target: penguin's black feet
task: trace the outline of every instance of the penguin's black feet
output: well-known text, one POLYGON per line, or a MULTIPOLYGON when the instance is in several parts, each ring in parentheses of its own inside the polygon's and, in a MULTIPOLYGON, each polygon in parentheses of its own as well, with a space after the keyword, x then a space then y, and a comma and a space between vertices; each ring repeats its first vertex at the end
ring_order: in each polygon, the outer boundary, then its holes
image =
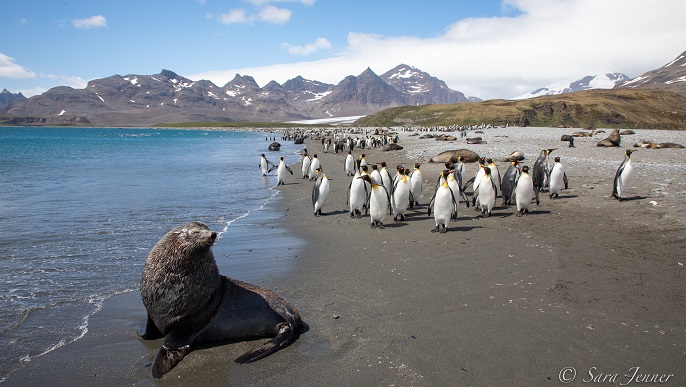
POLYGON ((447 226, 443 225, 440 231, 438 232, 443 233, 447 233, 447 226))
POLYGON ((523 213, 522 211, 518 211, 516 214, 517 217, 522 217, 523 213))
POLYGON ((432 233, 439 232, 440 230, 439 226, 437 226, 431 230, 432 233))
POLYGON ((379 221, 377 224, 377 227, 380 229, 385 229, 385 228, 384 224, 379 221))

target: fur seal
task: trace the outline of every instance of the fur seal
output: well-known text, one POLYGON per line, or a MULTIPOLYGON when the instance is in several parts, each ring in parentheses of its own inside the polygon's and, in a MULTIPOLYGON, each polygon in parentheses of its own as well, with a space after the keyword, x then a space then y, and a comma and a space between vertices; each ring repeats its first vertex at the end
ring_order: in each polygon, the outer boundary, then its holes
POLYGON ((280 149, 281 144, 277 142, 274 142, 270 144, 268 148, 270 152, 271 151, 279 151, 280 149))
POLYGON ((621 142, 621 138, 619 130, 615 129, 608 135, 608 137, 602 140, 600 140, 597 144, 598 147, 619 147, 621 142))
POLYGON ((274 338, 261 346, 251 350, 236 359, 236 363, 246 363, 260 359, 294 342, 306 326, 302 321, 297 309, 270 290, 220 275, 211 248, 215 241, 217 234, 201 222, 189 222, 170 231, 154 246, 146 260, 141 282, 141 295, 148 314, 146 326, 139 334, 144 340, 166 338, 164 343, 154 358, 152 365, 152 376, 159 379, 168 372, 198 345, 213 345, 269 337, 274 338))
POLYGON ((525 159, 525 156, 523 152, 521 151, 514 151, 504 160, 509 162, 516 161, 521 161, 525 159))
POLYGON ((462 157, 462 162, 475 162, 479 160, 480 156, 476 153, 472 151, 465 149, 459 149, 457 150, 453 150, 445 151, 431 158, 428 162, 437 163, 441 163, 450 162, 454 163, 458 161, 458 157, 462 157))

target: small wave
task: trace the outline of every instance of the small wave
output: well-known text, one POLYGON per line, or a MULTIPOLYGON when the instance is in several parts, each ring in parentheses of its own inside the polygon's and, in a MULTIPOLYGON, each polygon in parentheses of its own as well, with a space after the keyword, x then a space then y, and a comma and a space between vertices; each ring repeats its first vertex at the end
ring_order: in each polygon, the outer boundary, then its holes
POLYGON ((268 188, 274 192, 270 197, 267 197, 263 203, 259 207, 249 210, 243 214, 240 215, 226 222, 224 228, 217 234, 217 238, 221 238, 224 233, 228 232, 229 227, 235 222, 246 217, 252 213, 252 212, 261 210, 265 208, 265 207, 270 201, 272 199, 279 194, 279 191, 275 189, 276 185, 268 188))

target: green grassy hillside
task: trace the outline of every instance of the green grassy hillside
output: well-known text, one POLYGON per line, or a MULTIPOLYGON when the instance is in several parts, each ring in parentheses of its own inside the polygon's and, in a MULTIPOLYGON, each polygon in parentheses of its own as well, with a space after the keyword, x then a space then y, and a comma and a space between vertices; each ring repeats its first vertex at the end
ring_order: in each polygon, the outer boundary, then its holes
POLYGON ((378 113, 364 117, 353 123, 359 126, 388 126, 407 125, 434 126, 490 124, 495 125, 544 126, 559 127, 598 128, 686 129, 686 96, 659 90, 638 90, 618 89, 616 90, 592 90, 552 96, 546 96, 523 100, 491 100, 475 103, 464 103, 441 105, 410 106, 386 109, 378 113))

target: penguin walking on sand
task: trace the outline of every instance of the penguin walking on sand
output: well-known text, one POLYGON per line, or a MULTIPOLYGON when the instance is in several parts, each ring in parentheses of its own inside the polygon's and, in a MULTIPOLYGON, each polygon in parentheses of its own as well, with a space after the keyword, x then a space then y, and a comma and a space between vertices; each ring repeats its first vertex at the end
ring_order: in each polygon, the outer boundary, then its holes
POLYGON ((307 150, 305 150, 304 153, 301 167, 302 175, 302 179, 309 178, 310 171, 311 159, 309 155, 308 154, 307 150))
POLYGON ((321 167, 321 166, 320 162, 317 156, 317 154, 314 154, 312 158, 310 163, 309 180, 313 180, 317 178, 316 174, 316 170, 321 167))
POLYGON ((365 184, 370 184, 369 207, 369 212, 371 220, 371 228, 378 228, 383 229, 385 228, 384 223, 387 213, 389 213, 389 207, 390 198, 388 193, 383 185, 379 184, 381 182, 372 179, 370 175, 364 175, 359 178, 365 182, 365 184))
POLYGON ((449 176, 452 173, 448 170, 444 170, 439 181, 441 182, 435 191, 433 196, 429 202, 428 207, 428 216, 430 216, 433 209, 436 228, 430 230, 433 232, 439 232, 443 233, 447 232, 447 227, 451 219, 457 219, 458 203, 455 193, 450 187, 448 183, 449 176))
POLYGON ((509 205, 513 203, 515 191, 515 185, 518 178, 521 172, 518 166, 519 161, 515 160, 510 162, 511 164, 508 168, 503 176, 501 183, 501 193, 503 205, 509 205))
POLYGON ((415 163, 414 168, 410 174, 410 190, 412 198, 410 204, 410 208, 414 208, 414 205, 419 205, 418 199, 422 193, 423 183, 422 174, 420 168, 421 163, 415 163))
POLYGON ((636 151, 628 149, 625 152, 625 157, 623 161, 620 165, 616 172, 614 179, 613 186, 613 191, 611 197, 618 199, 619 201, 623 201, 625 199, 621 195, 629 188, 629 184, 631 180, 631 176, 634 169, 632 163, 631 154, 636 151))
POLYGON ((314 209, 314 216, 321 216, 323 206, 328 195, 330 190, 329 185, 329 181, 327 177, 324 173, 321 167, 316 170, 316 172, 318 175, 314 184, 312 194, 312 202, 314 209))
POLYGON ((355 173, 355 161, 351 151, 349 151, 346 157, 344 164, 344 172, 345 170, 347 176, 353 176, 355 173))
POLYGON ((463 156, 458 156, 457 160, 450 169, 454 170, 455 179, 456 179, 459 185, 461 190, 464 191, 464 185, 466 172, 466 168, 463 162, 464 159, 463 156))
POLYGON ((386 162, 384 161, 385 162, 381 162, 381 171, 380 169, 381 181, 382 185, 385 187, 389 194, 390 195, 392 195, 393 181, 389 170, 388 170, 386 162))
POLYGON ((405 172, 405 169, 400 166, 398 168, 398 173, 395 177, 391 198, 391 206, 395 221, 405 221, 405 214, 409 206, 412 199, 410 182, 405 172))
POLYGON ((551 169, 549 181, 549 198, 558 198, 559 194, 562 189, 568 189, 568 179, 565 171, 563 166, 560 161, 560 156, 554 158, 554 164, 551 169))
POLYGON ((490 167, 484 167, 484 172, 478 185, 478 199, 482 217, 489 217, 495 204, 496 196, 496 185, 492 177, 490 167))
POLYGON ((274 164, 266 158, 265 154, 261 154, 261 159, 259 165, 260 168, 262 172, 262 176, 266 176, 270 171, 274 169, 274 164))
POLYGON ((284 157, 280 157, 280 161, 277 170, 277 185, 284 185, 285 183, 286 171, 290 173, 292 175, 293 173, 289 166, 285 164, 284 157))
POLYGON ((534 185, 532 176, 529 173, 529 167, 525 165, 522 169, 521 174, 517 180, 515 188, 515 194, 517 210, 517 215, 518 217, 529 213, 529 209, 534 198, 535 197, 536 204, 539 205, 539 194, 534 185))
POLYGON ((487 168, 485 164, 486 161, 485 158, 479 158, 479 168, 474 177, 472 181, 473 187, 472 205, 474 206, 477 211, 480 207, 479 204, 479 192, 478 188, 483 176, 485 173, 485 168, 487 168))
MULTIPOLYGON (((369 193, 368 184, 363 178, 366 174, 359 168, 358 171, 353 177, 348 189, 348 202, 351 218, 362 218, 361 209, 365 207, 365 214, 367 213, 366 202, 367 202, 369 193)), ((357 163, 359 165, 359 159, 357 163)))
POLYGON ((543 149, 534 164, 532 177, 534 185, 537 191, 541 192, 547 190, 549 186, 549 177, 550 169, 549 156, 551 152, 558 148, 554 148, 550 149, 543 149))
POLYGON ((499 191, 500 193, 501 191, 501 184, 502 178, 497 166, 491 158, 486 159, 488 164, 487 164, 491 171, 491 177, 496 187, 496 197, 499 191))

